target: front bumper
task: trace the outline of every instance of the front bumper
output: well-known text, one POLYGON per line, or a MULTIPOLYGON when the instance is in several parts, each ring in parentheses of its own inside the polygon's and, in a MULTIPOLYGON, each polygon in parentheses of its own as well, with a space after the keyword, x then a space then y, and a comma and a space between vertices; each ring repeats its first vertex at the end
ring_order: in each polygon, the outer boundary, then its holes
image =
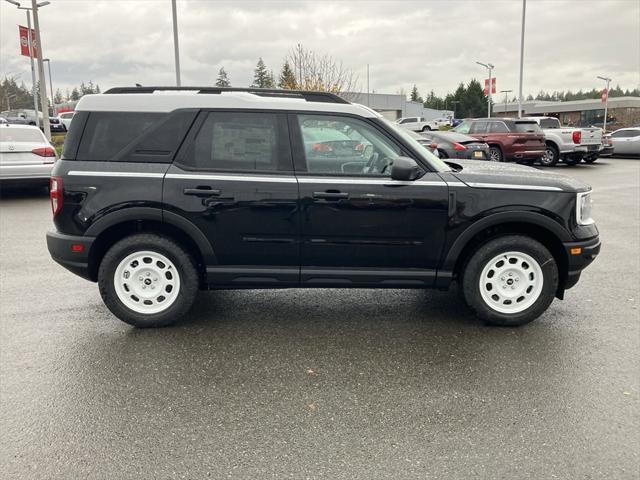
POLYGON ((577 242, 569 242, 563 244, 567 254, 568 262, 567 276, 562 289, 569 289, 576 285, 583 270, 590 265, 600 252, 601 248, 601 243, 598 235, 588 240, 577 242))
POLYGON ((73 273, 81 277, 91 281, 96 281, 92 277, 89 265, 89 255, 96 237, 77 236, 67 235, 52 231, 46 233, 47 246, 50 254, 54 261, 58 263, 73 273))

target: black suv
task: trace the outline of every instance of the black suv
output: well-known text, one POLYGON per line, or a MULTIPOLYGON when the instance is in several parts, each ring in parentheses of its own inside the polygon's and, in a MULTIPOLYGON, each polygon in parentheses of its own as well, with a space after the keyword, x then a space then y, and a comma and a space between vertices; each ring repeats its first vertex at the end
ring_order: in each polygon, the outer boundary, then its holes
POLYGON ((571 178, 516 165, 460 161, 445 164, 422 147, 409 134, 370 109, 328 93, 246 89, 141 87, 112 89, 104 94, 83 96, 77 107, 61 160, 56 163, 51 177, 51 198, 56 230, 46 234, 51 257, 74 273, 97 283, 106 306, 120 319, 137 327, 167 326, 187 313, 200 289, 351 287, 355 288, 447 288, 456 279, 466 301, 481 319, 496 325, 519 325, 535 319, 577 282, 582 271, 600 251, 599 233, 591 218, 590 187, 571 178))

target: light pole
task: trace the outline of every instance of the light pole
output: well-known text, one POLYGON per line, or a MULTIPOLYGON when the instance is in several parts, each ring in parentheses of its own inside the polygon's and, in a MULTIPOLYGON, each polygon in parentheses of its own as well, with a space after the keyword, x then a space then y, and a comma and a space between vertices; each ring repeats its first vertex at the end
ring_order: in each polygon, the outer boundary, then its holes
POLYGON ((488 101, 487 99, 488 107, 488 116, 490 119, 491 115, 491 110, 492 88, 492 70, 494 67, 494 65, 490 63, 485 64, 485 63, 480 62, 476 61, 476 63, 488 69, 489 78, 488 87, 488 101))
POLYGON ((37 0, 32 0, 32 7, 37 48, 36 53, 37 65, 38 63, 40 97, 43 115, 43 129, 46 137, 50 142, 51 138, 47 101, 48 103, 46 81, 44 73, 43 57, 43 53, 40 30, 39 25, 38 8, 47 5, 51 2, 48 1, 37 3, 37 0))
POLYGON ((519 84, 518 107, 518 118, 522 117, 523 81, 523 73, 524 51, 525 20, 526 10, 526 0, 523 0, 522 12, 521 35, 520 58, 519 84))
MULTIPOLYGON (((36 126, 40 127, 40 121, 38 113, 38 101, 37 86, 34 62, 33 53, 33 49, 31 31, 31 7, 23 7, 18 1, 12 0, 4 0, 9 3, 15 5, 18 9, 26 11, 27 17, 27 25, 28 31, 27 38, 27 42, 31 67, 32 83, 32 93, 34 105, 36 126)), ((41 7, 49 4, 48 0, 38 5, 41 7)), ((39 42, 38 44, 38 51, 39 49, 39 42)))
POLYGON ((605 102, 604 117, 603 128, 603 132, 606 133, 607 116, 608 106, 609 87, 610 83, 613 80, 610 78, 601 76, 597 76, 597 78, 605 81, 606 83, 606 93, 605 102))
POLYGON ((51 99, 51 103, 52 113, 54 117, 56 114, 56 110, 54 100, 54 96, 52 84, 52 80, 50 64, 50 59, 46 58, 47 59, 43 59, 43 62, 47 62, 48 72, 49 76, 49 80, 51 99))
POLYGON ((175 68, 176 72, 176 84, 178 87, 181 86, 180 62, 179 53, 178 31, 177 20, 177 15, 176 0, 172 0, 172 13, 173 25, 174 47, 175 68))
POLYGON ((453 117, 455 120, 456 116, 456 104, 460 103, 460 101, 454 100, 451 102, 453 105, 453 117))
POLYGON ((501 90, 500 93, 505 93, 504 111, 505 116, 506 115, 507 99, 507 94, 512 92, 514 90, 501 90))

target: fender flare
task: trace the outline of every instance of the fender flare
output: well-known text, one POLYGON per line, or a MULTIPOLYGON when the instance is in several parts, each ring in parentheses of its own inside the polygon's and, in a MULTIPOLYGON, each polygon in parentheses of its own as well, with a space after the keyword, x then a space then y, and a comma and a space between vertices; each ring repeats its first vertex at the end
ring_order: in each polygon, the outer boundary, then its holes
POLYGON ((475 222, 460 234, 456 239, 446 254, 441 270, 448 272, 453 272, 457 261, 463 250, 472 239, 480 232, 490 227, 507 223, 523 223, 543 228, 553 234, 562 242, 570 242, 572 239, 568 231, 562 226, 548 217, 538 213, 526 211, 511 211, 505 212, 494 213, 475 222))
POLYGON ((125 209, 116 211, 108 214, 103 217, 90 226, 85 232, 85 236, 97 237, 109 228, 118 224, 131 221, 146 220, 154 220, 175 227, 183 232, 192 239, 199 249, 205 264, 210 265, 218 263, 211 244, 205 235, 198 227, 188 220, 178 214, 157 208, 151 207, 132 207, 125 209))

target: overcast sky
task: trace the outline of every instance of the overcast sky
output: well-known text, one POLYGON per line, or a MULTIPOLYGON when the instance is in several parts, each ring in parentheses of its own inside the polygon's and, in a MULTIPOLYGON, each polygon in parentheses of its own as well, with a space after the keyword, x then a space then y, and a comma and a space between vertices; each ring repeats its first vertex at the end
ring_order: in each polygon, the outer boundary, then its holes
MULTIPOLYGON (((439 96, 455 89, 458 83, 487 75, 475 60, 494 63, 498 90, 518 89, 521 0, 407 1, 249 1, 177 0, 183 85, 212 85, 222 65, 228 73, 233 86, 249 86, 258 56, 262 56, 268 67, 277 74, 288 51, 298 43, 342 61, 359 75, 361 88, 366 90, 366 63, 370 64, 371 89, 381 93, 409 92, 414 82, 423 96, 432 88, 439 96)), ((51 60, 54 88, 64 89, 91 80, 104 88, 140 83, 144 85, 172 85, 175 81, 170 0, 51 0, 51 4, 40 10, 43 51, 51 60)), ((640 88, 640 0, 529 0, 527 4, 524 94, 555 90, 603 88, 596 75, 609 75, 623 88, 640 88)), ((29 59, 19 55, 18 24, 26 25, 25 13, 0 0, 0 75, 16 75, 30 85, 29 59)))

